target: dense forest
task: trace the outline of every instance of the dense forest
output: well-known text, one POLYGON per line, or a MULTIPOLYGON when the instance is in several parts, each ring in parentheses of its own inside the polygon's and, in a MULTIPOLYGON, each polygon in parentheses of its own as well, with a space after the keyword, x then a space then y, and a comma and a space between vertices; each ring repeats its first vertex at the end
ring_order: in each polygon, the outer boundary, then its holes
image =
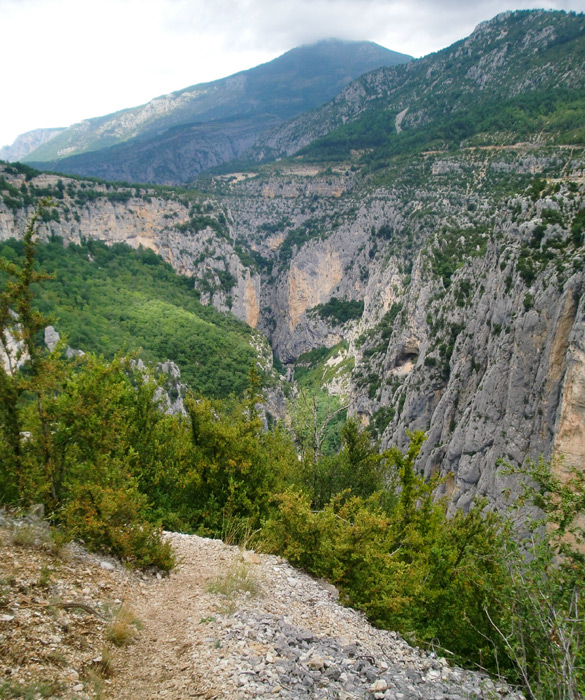
MULTIPOLYGON (((288 558, 290 562, 337 585, 345 602, 365 611, 372 623, 399 631, 412 643, 450 653, 456 661, 477 665, 523 685, 531 698, 578 698, 585 688, 583 622, 578 613, 585 579, 581 517, 585 508, 584 475, 570 471, 561 483, 543 461, 516 474, 525 484, 524 497, 505 514, 491 511, 485 502, 476 502, 468 512, 449 513, 447 501, 437 497, 440 477, 426 481, 415 473, 414 462, 426 436, 414 431, 407 451, 391 448, 381 452, 374 438, 354 420, 342 418, 338 446, 322 449, 323 422, 336 411, 298 410, 292 425, 265 427, 260 414, 263 378, 249 361, 244 391, 210 391, 203 375, 186 401, 187 416, 166 415, 157 404, 157 382, 153 374, 119 353, 112 358, 92 353, 67 360, 63 341, 51 353, 42 344, 42 331, 48 322, 45 311, 67 314, 67 306, 56 307, 50 289, 60 284, 59 277, 50 281, 42 270, 58 270, 81 278, 70 303, 88 304, 88 328, 69 331, 81 333, 102 353, 111 349, 99 346, 99 325, 90 324, 92 310, 100 303, 124 332, 140 335, 140 319, 132 309, 124 319, 114 297, 142 255, 146 277, 133 286, 138 297, 148 284, 170 285, 182 313, 197 313, 197 324, 209 323, 197 301, 183 302, 187 289, 175 288, 167 268, 144 253, 123 252, 123 266, 114 253, 96 245, 64 251, 59 242, 36 248, 34 216, 21 243, 3 246, 1 259, 0 340, 9 353, 0 373, 0 489, 3 504, 21 508, 44 503, 59 540, 80 539, 89 548, 113 553, 133 566, 171 570, 175 564, 173 552, 162 536, 162 528, 242 540, 288 558), (110 265, 113 283, 109 294, 99 270, 110 265), (529 502, 538 507, 541 519, 529 520, 523 507, 529 502), (89 256, 100 261, 98 268, 83 267, 89 256)), ((315 385, 308 368, 303 374, 306 393, 315 385)))

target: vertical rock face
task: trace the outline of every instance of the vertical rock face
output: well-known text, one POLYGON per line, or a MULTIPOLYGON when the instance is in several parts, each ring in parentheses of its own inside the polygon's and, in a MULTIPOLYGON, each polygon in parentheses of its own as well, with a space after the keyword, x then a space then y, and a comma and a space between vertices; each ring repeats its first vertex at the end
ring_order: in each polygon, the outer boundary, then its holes
POLYGON ((230 205, 235 234, 244 238, 271 261, 272 271, 262 275, 260 326, 269 334, 275 352, 287 363, 309 349, 346 340, 356 364, 351 383, 351 411, 378 433, 382 446, 408 444, 407 430, 422 429, 428 434, 417 465, 427 477, 437 472, 446 477, 444 488, 456 506, 466 510, 477 495, 486 495, 498 506, 520 489, 499 460, 519 465, 527 459, 564 454, 568 462, 585 468, 585 358, 582 291, 585 280, 584 252, 579 228, 584 204, 583 151, 568 164, 562 151, 541 152, 517 148, 462 152, 459 156, 426 154, 406 175, 417 183, 413 188, 397 180, 390 186, 357 196, 349 186, 341 200, 326 199, 328 209, 315 209, 313 217, 301 214, 311 200, 304 188, 270 182, 271 198, 263 197, 260 183, 241 185, 230 205), (332 299, 364 302, 362 318, 343 322, 315 313, 315 307, 332 299), (511 176, 521 179, 519 194, 500 192, 496 183, 511 176), (321 223, 316 236, 300 237, 315 218, 321 223), (285 265, 280 265, 291 239, 298 241, 285 265))
POLYGON ((231 310, 237 318, 244 321, 253 328, 257 328, 260 314, 260 280, 259 276, 251 274, 249 270, 244 269, 240 271, 240 277, 238 278, 236 300, 232 306, 231 310))
MULTIPOLYGON (((376 189, 359 189, 346 165, 333 174, 299 166, 284 172, 237 178, 230 185, 218 179, 212 194, 197 195, 195 203, 169 195, 66 181, 58 218, 42 223, 41 236, 55 234, 75 243, 83 236, 150 248, 191 279, 202 299, 266 332, 279 359, 290 364, 305 351, 346 341, 348 357, 355 365, 349 386, 350 411, 373 429, 383 446, 408 444, 407 430, 423 429, 428 434, 417 465, 422 473, 445 475, 445 488, 456 507, 467 508, 476 495, 486 495, 496 504, 504 504, 506 492, 516 493, 518 487, 498 461, 520 464, 526 459, 564 454, 569 465, 585 466, 585 279, 584 222, 585 156, 583 149, 542 149, 516 145, 508 149, 462 149, 458 154, 424 153, 376 189), (340 313, 321 314, 321 305, 334 300, 340 313), (361 318, 345 314, 355 304, 364 304, 361 318)), ((0 204, 0 239, 23 229, 29 208, 15 209, 0 204)), ((36 187, 57 187, 58 177, 45 175, 33 179, 36 187)), ((24 176, 10 176, 15 189, 24 184, 24 176)))
MULTIPOLYGON (((386 416, 381 432, 382 445, 407 445, 407 430, 422 429, 428 434, 417 465, 428 476, 437 472, 448 477, 445 487, 456 506, 466 509, 476 495, 487 495, 497 504, 504 504, 506 492, 517 493, 518 486, 499 464, 500 459, 519 465, 528 457, 564 455, 569 463, 585 469, 585 372, 583 346, 585 327, 583 323, 584 252, 579 222, 583 216, 583 186, 578 165, 569 188, 551 182, 540 198, 521 196, 501 199, 490 206, 475 195, 472 208, 457 206, 457 187, 450 192, 450 201, 437 202, 436 216, 416 257, 406 286, 391 284, 401 308, 390 325, 370 326, 371 337, 361 344, 353 380, 354 411, 366 420, 386 416)), ((388 307, 389 299, 380 294, 380 285, 388 292, 392 267, 382 265, 366 286, 364 322, 377 304, 388 307)))
POLYGON ((554 452, 564 457, 567 465, 583 468, 585 463, 585 312, 581 303, 578 309, 568 337, 568 344, 565 355, 565 364, 564 377, 561 388, 561 398, 557 424, 555 430, 554 452))
MULTIPOLYGON (((583 435, 572 434, 578 447, 571 446, 567 428, 585 397, 577 381, 567 378, 567 369, 570 365, 568 342, 569 334, 574 333, 575 292, 579 281, 572 279, 561 297, 556 290, 543 291, 534 308, 521 316, 514 298, 508 308, 490 296, 485 303, 470 304, 468 323, 463 320, 449 360, 449 378, 439 378, 425 365, 421 354, 400 395, 398 404, 403 403, 402 413, 386 431, 385 441, 403 440, 406 429, 418 428, 427 431, 428 437, 421 454, 420 465, 428 477, 438 470, 442 475, 454 474, 450 484, 451 497, 458 506, 466 508, 475 495, 488 495, 497 502, 503 500, 503 492, 515 485, 497 466, 499 458, 520 465, 528 455, 534 459, 543 454, 548 460, 554 452, 583 451, 583 435), (493 326, 503 326, 502 321, 511 323, 494 337, 493 326), (556 441, 554 435, 559 413, 561 417, 556 441)), ((433 347, 423 333, 424 359, 432 357, 433 347)))
POLYGON ((317 249, 308 259, 300 260, 295 260, 291 263, 288 273, 288 307, 287 312, 290 332, 293 332, 306 310, 329 299, 332 292, 343 278, 343 269, 339 255, 329 247, 323 252, 317 249))
POLYGON ((18 316, 11 310, 11 315, 15 323, 14 329, 14 333, 7 332, 4 338, 0 337, 0 362, 5 372, 9 375, 13 375, 26 363, 29 358, 24 342, 19 337, 21 330, 20 324, 16 323, 18 316))

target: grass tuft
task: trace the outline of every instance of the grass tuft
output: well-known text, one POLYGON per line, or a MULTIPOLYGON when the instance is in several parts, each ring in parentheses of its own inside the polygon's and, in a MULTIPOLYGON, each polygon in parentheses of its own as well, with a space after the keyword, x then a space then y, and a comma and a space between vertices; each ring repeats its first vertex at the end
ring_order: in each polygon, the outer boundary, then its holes
POLYGON ((232 599, 240 594, 245 593, 251 596, 257 595, 260 590, 259 580, 246 563, 238 562, 232 564, 226 572, 211 580, 207 588, 208 592, 225 596, 228 599, 232 599))
POLYGON ((129 607, 122 605, 117 612, 114 618, 106 630, 106 639, 116 647, 125 647, 132 643, 136 637, 138 629, 140 628, 140 622, 133 611, 129 607))

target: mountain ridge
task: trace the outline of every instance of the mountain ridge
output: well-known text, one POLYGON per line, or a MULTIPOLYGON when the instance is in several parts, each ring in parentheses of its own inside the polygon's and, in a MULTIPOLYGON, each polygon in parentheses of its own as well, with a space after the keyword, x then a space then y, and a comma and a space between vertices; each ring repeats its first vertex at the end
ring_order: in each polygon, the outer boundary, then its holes
POLYGON ((66 129, 57 126, 56 128, 41 128, 29 131, 19 135, 11 145, 7 145, 0 148, 0 159, 9 162, 13 162, 20 161, 41 145, 66 129))
MULTIPOLYGON (((401 141, 419 134, 420 145, 439 139, 454 146, 476 134, 463 123, 449 133, 449 124, 442 128, 442 117, 456 116, 463 121, 470 110, 480 109, 473 101, 487 103, 495 99, 517 101, 524 95, 566 86, 569 90, 580 89, 582 95, 584 82, 585 30, 585 15, 558 11, 521 11, 502 13, 478 25, 471 35, 446 48, 405 65, 378 69, 359 78, 327 104, 309 113, 301 115, 269 132, 249 151, 242 155, 242 161, 259 162, 290 156, 312 145, 307 154, 323 160, 336 157, 335 148, 342 149, 342 157, 347 157, 351 148, 388 146, 396 153, 401 141), (377 141, 367 144, 367 137, 372 129, 368 120, 379 130, 372 132, 377 141), (380 130, 387 129, 387 138, 380 138, 380 130), (420 136, 423 129, 431 133, 420 136)), ((516 126, 513 115, 507 121, 506 105, 497 104, 491 126, 497 125, 501 131, 516 126)))
MULTIPOLYGON (((338 40, 325 40, 314 44, 296 48, 267 63, 216 81, 195 85, 158 97, 139 107, 126 109, 113 114, 86 120, 67 129, 50 142, 30 153, 25 160, 45 168, 71 171, 69 157, 77 156, 71 167, 76 174, 108 176, 105 172, 97 173, 84 168, 83 153, 100 153, 105 163, 118 158, 123 162, 128 146, 146 139, 160 139, 159 149, 165 151, 164 134, 170 129, 181 127, 187 128, 207 124, 217 126, 230 120, 258 119, 257 131, 323 103, 359 75, 381 65, 390 65, 411 59, 407 56, 390 51, 371 42, 349 42, 338 40), (123 143, 126 150, 115 150, 123 143)), ((118 175, 110 175, 108 179, 117 179, 118 175)))

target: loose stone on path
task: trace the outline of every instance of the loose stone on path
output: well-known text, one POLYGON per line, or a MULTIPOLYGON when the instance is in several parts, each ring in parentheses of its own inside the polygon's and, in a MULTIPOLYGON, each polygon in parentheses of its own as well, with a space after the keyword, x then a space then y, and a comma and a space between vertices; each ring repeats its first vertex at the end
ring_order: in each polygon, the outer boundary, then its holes
POLYGON ((168 533, 182 563, 168 580, 153 581, 143 588, 133 606, 145 626, 140 640, 128 650, 124 668, 114 677, 108 698, 165 698, 169 700, 191 697, 249 700, 260 697, 323 700, 327 699, 458 700, 489 697, 495 700, 521 700, 524 695, 479 673, 449 666, 446 660, 411 647, 396 633, 373 628, 360 613, 337 604, 336 589, 299 572, 277 557, 245 552, 216 540, 168 533), (224 596, 208 592, 208 584, 235 565, 247 567, 259 585, 259 594, 224 596))

